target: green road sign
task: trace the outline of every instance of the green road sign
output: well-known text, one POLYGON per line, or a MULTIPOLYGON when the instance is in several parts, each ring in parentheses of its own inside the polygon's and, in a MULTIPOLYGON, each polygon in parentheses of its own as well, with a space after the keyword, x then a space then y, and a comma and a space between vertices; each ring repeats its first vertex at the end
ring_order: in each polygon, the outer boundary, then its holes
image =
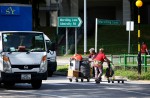
POLYGON ((102 19, 98 19, 98 24, 101 25, 120 25, 121 23, 121 21, 119 20, 108 20, 102 19))
POLYGON ((80 27, 82 23, 82 21, 80 17, 58 17, 58 27, 80 27))

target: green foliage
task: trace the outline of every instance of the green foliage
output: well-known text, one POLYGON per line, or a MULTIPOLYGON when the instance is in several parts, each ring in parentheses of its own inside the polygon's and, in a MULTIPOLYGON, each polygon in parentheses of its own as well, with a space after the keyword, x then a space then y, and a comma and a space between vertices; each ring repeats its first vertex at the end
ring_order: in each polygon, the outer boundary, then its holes
POLYGON ((60 72, 67 72, 68 70, 68 65, 59 65, 61 66, 57 66, 57 71, 60 72))
MULTIPOLYGON (((121 76, 126 77, 131 80, 138 80, 139 78, 139 76, 141 80, 150 80, 150 72, 149 71, 145 72, 142 71, 140 76, 138 74, 138 70, 137 67, 128 67, 128 69, 127 67, 125 71, 123 68, 117 69, 115 69, 115 75, 117 76, 121 76)), ((142 70, 143 70, 143 69, 142 68, 142 70)), ((149 70, 149 69, 148 68, 148 70, 149 70)))
POLYGON ((40 31, 45 33, 51 40, 53 42, 57 41, 56 40, 56 28, 52 27, 39 27, 34 30, 39 31, 40 31))
MULTIPOLYGON (((124 54, 128 53, 128 39, 129 33, 130 32, 126 31, 126 26, 124 25, 115 25, 109 26, 110 25, 106 26, 98 26, 98 39, 97 41, 98 45, 98 49, 102 47, 105 49, 105 53, 108 54, 124 54)), ((131 49, 131 53, 133 54, 137 53, 138 36, 137 33, 138 35, 138 25, 135 25, 134 31, 131 31, 130 39, 131 49)), ((143 25, 141 24, 140 28, 141 34, 141 38, 140 36, 141 41, 145 41, 148 45, 149 48, 150 46, 150 41, 149 43, 150 35, 149 31, 150 31, 149 25, 143 25)), ((95 45, 95 34, 93 31, 91 34, 87 34, 87 50, 91 48, 92 46, 94 49, 95 45)), ((81 44, 78 44, 78 53, 83 53, 84 49, 83 44, 84 46, 84 39, 82 39, 79 43, 81 44)))

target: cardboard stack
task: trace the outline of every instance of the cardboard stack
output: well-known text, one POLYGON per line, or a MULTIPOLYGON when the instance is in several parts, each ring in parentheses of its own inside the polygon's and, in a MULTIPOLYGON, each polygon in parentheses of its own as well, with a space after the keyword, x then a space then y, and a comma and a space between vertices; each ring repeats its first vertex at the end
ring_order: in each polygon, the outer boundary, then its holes
POLYGON ((79 73, 80 61, 76 60, 71 60, 70 63, 70 65, 68 69, 68 76, 71 77, 79 77, 79 73))

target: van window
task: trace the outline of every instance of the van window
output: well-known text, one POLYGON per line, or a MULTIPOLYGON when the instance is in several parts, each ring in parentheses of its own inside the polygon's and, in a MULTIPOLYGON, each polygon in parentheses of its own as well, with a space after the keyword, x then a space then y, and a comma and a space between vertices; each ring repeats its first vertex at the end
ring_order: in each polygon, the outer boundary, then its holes
POLYGON ((35 52, 39 52, 46 51, 44 42, 44 38, 42 33, 23 33, 19 32, 21 33, 17 33, 13 32, 15 33, 5 33, 2 35, 3 43, 3 48, 4 46, 3 51, 6 52, 24 52, 28 51, 35 52))
POLYGON ((49 40, 47 40, 46 43, 47 49, 50 49, 51 47, 51 43, 53 43, 49 40))

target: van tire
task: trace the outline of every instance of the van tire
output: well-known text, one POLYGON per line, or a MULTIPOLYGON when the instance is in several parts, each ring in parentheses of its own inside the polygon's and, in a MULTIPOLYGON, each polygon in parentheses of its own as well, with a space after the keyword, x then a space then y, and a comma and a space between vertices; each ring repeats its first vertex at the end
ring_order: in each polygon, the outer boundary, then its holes
POLYGON ((53 73, 54 72, 48 72, 48 77, 52 77, 53 73))
POLYGON ((32 81, 31 84, 33 89, 39 89, 40 88, 42 84, 42 80, 34 80, 36 81, 32 81))
POLYGON ((13 82, 4 82, 4 87, 7 88, 11 88, 16 84, 13 82))

